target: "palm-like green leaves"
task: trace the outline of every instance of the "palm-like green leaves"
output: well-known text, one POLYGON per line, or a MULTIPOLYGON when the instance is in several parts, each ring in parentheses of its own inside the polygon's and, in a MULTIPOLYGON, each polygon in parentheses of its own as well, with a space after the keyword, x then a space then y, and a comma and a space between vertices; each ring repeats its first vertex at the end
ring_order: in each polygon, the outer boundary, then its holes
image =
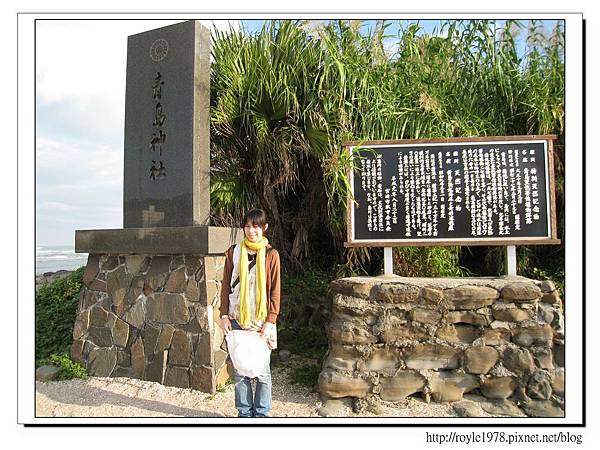
MULTIPOLYGON (((316 26, 304 21, 271 21, 257 35, 214 31, 211 85, 212 209, 215 223, 232 225, 250 205, 264 207, 271 218, 275 241, 285 257, 298 263, 307 257, 319 260, 322 253, 335 253, 336 259, 357 270, 381 250, 344 250, 346 202, 349 188, 346 175, 351 159, 340 146, 344 140, 359 140, 554 133, 562 136, 564 128, 564 35, 561 22, 547 38, 540 23, 508 21, 501 26, 491 21, 446 21, 434 36, 425 36, 417 23, 401 26, 397 36, 388 36, 389 22, 380 21, 369 35, 360 34, 361 21, 334 21, 316 26), (525 41, 525 53, 518 48, 525 41)), ((418 249, 398 251, 397 259, 408 268, 412 259, 422 275, 459 273, 458 249, 418 249)), ((557 186, 562 186, 562 137, 556 149, 557 186)), ((562 192, 558 192, 558 207, 562 207, 562 192)), ((538 253, 557 252, 556 248, 538 253)))

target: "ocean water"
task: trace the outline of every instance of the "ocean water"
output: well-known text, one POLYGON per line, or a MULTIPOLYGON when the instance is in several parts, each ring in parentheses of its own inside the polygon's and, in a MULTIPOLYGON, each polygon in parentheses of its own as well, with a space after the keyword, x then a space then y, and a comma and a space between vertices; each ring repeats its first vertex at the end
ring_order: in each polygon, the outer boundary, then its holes
POLYGON ((46 272, 55 272, 59 270, 74 270, 82 266, 86 266, 88 253, 74 253, 74 246, 36 246, 36 275, 42 274, 46 272))

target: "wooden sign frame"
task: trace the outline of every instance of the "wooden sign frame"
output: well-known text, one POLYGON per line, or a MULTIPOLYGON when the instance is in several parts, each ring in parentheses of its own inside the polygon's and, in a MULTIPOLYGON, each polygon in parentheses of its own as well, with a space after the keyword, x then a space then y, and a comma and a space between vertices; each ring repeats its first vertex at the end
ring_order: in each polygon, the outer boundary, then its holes
POLYGON ((549 218, 550 222, 550 237, 544 238, 518 237, 496 238, 463 238, 449 239, 445 238, 435 239, 402 239, 376 240, 354 239, 353 233, 354 227, 352 220, 352 214, 354 191, 353 174, 354 166, 350 166, 347 171, 347 178, 350 185, 350 195, 347 200, 346 214, 347 234, 347 240, 344 244, 345 247, 387 247, 410 246, 449 246, 466 245, 470 246, 521 245, 556 245, 562 243, 557 237, 557 228, 555 198, 555 182, 553 156, 553 141, 557 139, 557 135, 519 135, 515 136, 500 136, 468 137, 433 139, 357 141, 349 141, 341 144, 350 157, 353 148, 358 146, 407 145, 413 144, 417 145, 432 143, 438 144, 479 143, 510 141, 546 141, 547 155, 547 179, 549 218))

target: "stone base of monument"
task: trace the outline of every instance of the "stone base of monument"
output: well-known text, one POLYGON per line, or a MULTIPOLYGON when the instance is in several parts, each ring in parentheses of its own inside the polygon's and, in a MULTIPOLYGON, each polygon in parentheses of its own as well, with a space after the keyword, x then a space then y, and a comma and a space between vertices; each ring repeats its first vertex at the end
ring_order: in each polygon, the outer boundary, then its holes
POLYGON ((319 378, 319 390, 323 398, 353 398, 355 411, 365 410, 376 411, 386 404, 405 401, 408 396, 422 397, 425 401, 448 402, 461 400, 467 392, 487 403, 507 402, 520 407, 529 416, 564 416, 564 320, 562 302, 553 284, 548 281, 541 282, 521 277, 440 279, 358 277, 335 280, 332 284, 333 300, 331 321, 328 326, 329 347, 319 378))
POLYGON ((220 291, 224 262, 223 254, 228 247, 241 240, 241 230, 212 227, 180 227, 170 228, 76 231, 76 251, 89 253, 73 333, 72 358, 84 365, 90 375, 104 377, 129 377, 158 382, 170 386, 196 389, 213 394, 232 375, 223 332, 219 324, 220 291))

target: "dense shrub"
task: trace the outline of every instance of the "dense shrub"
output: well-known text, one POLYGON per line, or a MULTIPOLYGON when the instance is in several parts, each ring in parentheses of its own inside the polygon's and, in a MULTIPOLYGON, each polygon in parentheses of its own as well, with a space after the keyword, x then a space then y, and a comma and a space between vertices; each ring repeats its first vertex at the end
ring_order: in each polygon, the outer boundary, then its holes
POLYGON ((35 347, 37 365, 53 354, 57 355, 68 354, 72 343, 72 332, 77 310, 79 292, 82 287, 82 279, 85 268, 81 267, 67 276, 42 285, 36 294, 35 309, 35 347))
POLYGON ((80 364, 72 360, 68 354, 53 354, 46 358, 39 361, 45 364, 51 364, 60 368, 61 370, 56 380, 64 380, 76 378, 87 379, 88 375, 84 367, 80 364))

